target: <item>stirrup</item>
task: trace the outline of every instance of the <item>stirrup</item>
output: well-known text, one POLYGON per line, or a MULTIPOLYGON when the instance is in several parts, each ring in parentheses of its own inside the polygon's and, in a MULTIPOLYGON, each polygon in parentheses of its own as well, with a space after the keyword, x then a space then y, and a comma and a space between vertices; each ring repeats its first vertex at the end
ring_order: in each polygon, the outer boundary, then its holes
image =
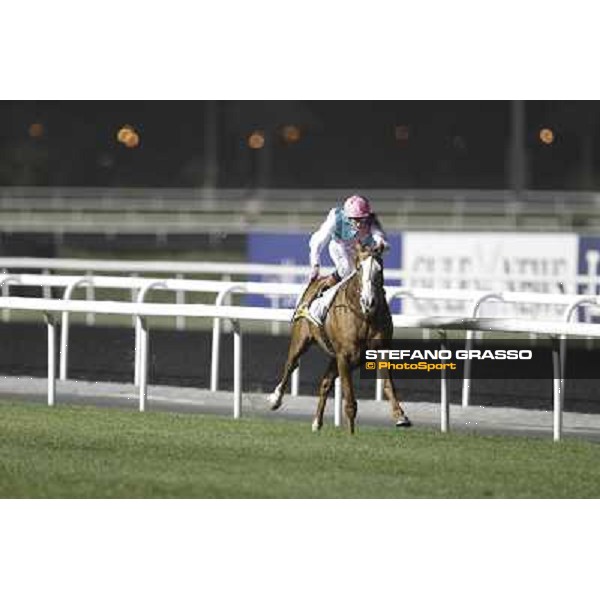
POLYGON ((298 307, 294 316, 294 320, 297 320, 301 318, 304 318, 318 327, 322 327, 322 323, 311 314, 306 305, 303 304, 298 307))

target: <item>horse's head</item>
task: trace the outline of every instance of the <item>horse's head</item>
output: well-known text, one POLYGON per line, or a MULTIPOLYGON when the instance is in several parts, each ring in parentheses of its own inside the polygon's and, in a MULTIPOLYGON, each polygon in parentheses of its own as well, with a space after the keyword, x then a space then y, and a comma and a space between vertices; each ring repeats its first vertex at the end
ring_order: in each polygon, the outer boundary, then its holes
POLYGON ((375 310, 383 288, 383 261, 380 254, 382 253, 357 244, 356 253, 356 267, 360 283, 360 306, 362 311, 366 316, 370 316, 375 310))

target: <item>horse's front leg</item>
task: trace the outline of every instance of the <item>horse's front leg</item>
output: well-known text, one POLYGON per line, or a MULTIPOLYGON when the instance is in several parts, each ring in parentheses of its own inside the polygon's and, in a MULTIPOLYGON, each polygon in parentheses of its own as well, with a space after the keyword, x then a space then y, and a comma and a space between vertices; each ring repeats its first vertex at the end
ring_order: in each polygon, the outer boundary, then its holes
POLYGON ((393 380, 391 377, 389 369, 382 369, 383 373, 382 373, 384 381, 383 386, 383 390, 386 397, 390 404, 393 417, 396 422, 396 427, 408 427, 412 425, 410 420, 405 413, 399 400, 397 394, 393 380))
POLYGON ((272 393, 267 397, 272 411, 281 407, 283 398, 288 381, 292 373, 297 366, 300 357, 308 348, 313 340, 307 321, 303 320, 296 320, 292 326, 291 337, 287 359, 283 369, 282 377, 272 393))
POLYGON ((316 413, 312 425, 313 432, 319 431, 323 425, 323 417, 328 395, 334 382, 338 372, 337 363, 336 359, 332 358, 329 363, 320 383, 319 390, 319 400, 316 413))
POLYGON ((352 370, 348 358, 344 356, 338 356, 337 363, 339 375, 341 382, 345 406, 345 412, 347 419, 348 428, 350 433, 354 435, 355 429, 355 421, 357 410, 357 405, 354 393, 352 381, 352 370))

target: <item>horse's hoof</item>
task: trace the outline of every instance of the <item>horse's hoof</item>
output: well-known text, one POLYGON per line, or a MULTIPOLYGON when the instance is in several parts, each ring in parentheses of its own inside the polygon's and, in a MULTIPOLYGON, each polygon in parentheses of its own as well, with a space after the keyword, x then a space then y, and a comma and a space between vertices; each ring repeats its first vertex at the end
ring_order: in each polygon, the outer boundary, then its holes
POLYGON ((319 432, 322 426, 317 420, 314 420, 312 423, 312 432, 319 432))
POLYGON ((274 411, 278 409, 282 406, 282 398, 278 395, 274 393, 273 393, 268 396, 268 400, 270 407, 270 409, 274 411))
POLYGON ((410 427, 412 426, 412 422, 410 420, 407 416, 402 416, 396 423, 396 427, 410 427))

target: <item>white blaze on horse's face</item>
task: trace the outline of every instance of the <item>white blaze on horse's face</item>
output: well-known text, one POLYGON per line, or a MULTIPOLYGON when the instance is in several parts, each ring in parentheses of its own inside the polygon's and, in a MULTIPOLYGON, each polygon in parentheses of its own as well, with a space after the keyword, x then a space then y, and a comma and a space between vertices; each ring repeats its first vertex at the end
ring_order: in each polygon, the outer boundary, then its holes
POLYGON ((364 314, 369 315, 375 306, 375 289, 373 283, 375 277, 381 270, 380 264, 371 256, 370 256, 361 262, 361 282, 360 305, 364 314))

